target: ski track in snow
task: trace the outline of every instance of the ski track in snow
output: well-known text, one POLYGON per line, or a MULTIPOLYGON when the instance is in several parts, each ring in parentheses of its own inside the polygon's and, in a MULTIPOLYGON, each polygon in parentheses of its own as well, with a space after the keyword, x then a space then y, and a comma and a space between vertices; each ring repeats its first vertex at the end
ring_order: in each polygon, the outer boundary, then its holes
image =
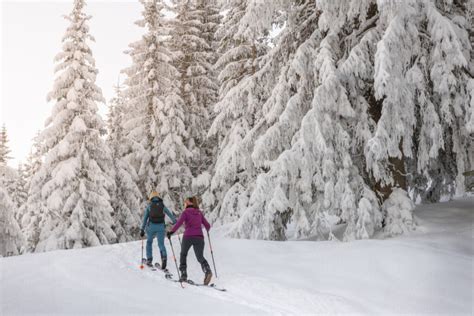
MULTIPOLYGON (((88 315, 92 314, 137 315, 149 314, 178 315, 295 315, 348 314, 418 314, 471 315, 473 311, 473 244, 474 198, 419 207, 416 213, 420 226, 414 233, 386 240, 375 239, 348 243, 300 241, 282 242, 241 240, 219 238, 219 229, 213 232, 213 242, 219 278, 213 280, 218 286, 226 288, 228 292, 220 292, 210 288, 187 285, 182 289, 180 284, 168 281, 161 271, 152 271, 146 267, 140 271, 141 242, 136 242, 84 249, 34 254, 0 259, 0 315, 50 314, 63 314, 88 315)), ((203 274, 191 250, 188 256, 188 276, 194 282, 202 282, 203 274)), ((177 278, 176 267, 167 241, 168 269, 177 278)), ((179 260, 179 241, 174 237, 175 252, 179 260)), ((206 244, 205 257, 212 262, 209 250, 206 244)), ((158 252, 155 241, 153 246, 155 257, 158 252)))
POLYGON ((303 315, 314 313, 322 314, 331 313, 347 313, 354 310, 347 302, 344 298, 334 295, 327 294, 315 291, 312 293, 298 289, 285 287, 266 279, 241 276, 237 279, 226 283, 229 288, 232 288, 232 293, 227 294, 226 299, 256 308, 261 308, 263 312, 273 315, 286 315, 290 314, 303 315), (263 296, 262 293, 268 293, 263 296))
MULTIPOLYGON (((244 305, 260 311, 262 313, 272 315, 283 315, 294 314, 303 315, 315 313, 333 313, 336 311, 339 313, 352 311, 343 298, 333 295, 321 293, 310 293, 297 289, 285 287, 278 284, 269 279, 254 277, 249 277, 243 274, 239 274, 234 276, 225 282, 228 292, 219 292, 210 288, 195 287, 190 285, 184 284, 186 290, 217 299, 244 305)), ((131 247, 126 247, 122 245, 122 249, 126 251, 126 257, 122 256, 120 267, 136 273, 136 269, 132 268, 129 263, 135 258, 137 258, 137 253, 128 251, 131 247)), ((164 273, 157 271, 152 271, 145 266, 144 271, 147 277, 151 277, 158 282, 171 286, 180 287, 179 283, 174 284, 164 278, 164 273)), ((174 265, 174 261, 170 260, 168 269, 173 273, 173 278, 177 279, 177 273, 174 265)), ((213 282, 220 285, 220 280, 214 278, 213 282)), ((194 275, 199 275, 199 271, 195 271, 194 275)), ((138 273, 143 273, 143 271, 138 271, 138 273)), ((194 279, 199 282, 202 280, 194 279)))

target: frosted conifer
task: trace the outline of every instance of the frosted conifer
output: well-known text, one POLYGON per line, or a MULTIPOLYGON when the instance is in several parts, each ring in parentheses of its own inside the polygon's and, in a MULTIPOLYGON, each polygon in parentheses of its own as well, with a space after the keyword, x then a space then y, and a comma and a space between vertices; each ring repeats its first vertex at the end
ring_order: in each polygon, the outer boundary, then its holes
POLYGON ((17 170, 17 176, 14 182, 14 189, 11 195, 12 202, 14 203, 16 211, 14 215, 15 219, 17 220, 18 224, 21 224, 21 219, 23 215, 22 211, 23 211, 25 204, 27 200, 27 196, 28 192, 27 183, 28 180, 26 171, 23 164, 20 163, 17 170))
POLYGON ((9 140, 8 137, 7 130, 5 124, 3 124, 1 129, 0 132, 0 164, 2 164, 6 165, 9 159, 11 159, 12 158, 8 155, 12 152, 11 151, 8 145, 9 140))
POLYGON ((146 28, 146 32, 140 40, 131 44, 128 53, 132 57, 133 65, 124 71, 128 77, 125 82, 127 87, 124 93, 127 100, 127 110, 129 118, 124 124, 125 135, 132 140, 135 153, 129 157, 132 164, 138 172, 140 190, 143 196, 148 196, 150 190, 155 189, 159 192, 167 205, 173 209, 181 200, 183 192, 187 192, 190 186, 191 172, 188 165, 192 155, 187 146, 188 133, 186 127, 185 103, 180 96, 179 73, 173 64, 175 56, 168 48, 169 23, 162 12, 165 7, 163 3, 156 1, 141 1, 144 6, 143 19, 136 23, 140 26, 146 28))
MULTIPOLYGON (((248 176, 244 191, 225 186, 222 195, 231 197, 231 209, 247 204, 248 208, 229 217, 227 211, 217 213, 217 217, 228 221, 240 218, 235 233, 244 238, 285 239, 288 225, 294 225, 296 237, 316 234, 321 238, 332 238, 331 227, 337 224, 345 224, 343 239, 369 238, 383 225, 388 236, 416 228, 412 214, 413 206, 408 197, 427 192, 432 200, 438 200, 442 194, 462 193, 462 172, 472 168, 473 145, 469 135, 471 129, 472 83, 469 73, 472 48, 469 42, 469 17, 464 3, 417 0, 401 2, 385 1, 276 1, 266 6, 256 0, 250 0, 237 34, 254 34, 268 28, 276 11, 288 10, 287 24, 272 50, 264 57, 261 69, 254 74, 237 82, 227 95, 232 97, 234 108, 251 112, 256 120, 243 140, 246 151, 238 162, 249 161, 243 169, 248 176), (262 111, 252 112, 248 104, 262 111)), ((230 148, 223 151, 216 163, 216 176, 232 155, 230 148)), ((219 115, 212 126, 227 127, 219 123, 219 115)), ((231 110, 226 116, 236 119, 231 110)))
POLYGON ((14 217, 14 215, 16 208, 14 204, 8 194, 6 190, 2 187, 0 187, 0 257, 10 256, 19 254, 22 252, 23 248, 24 239, 17 222, 14 217))
POLYGON ((113 230, 112 208, 110 202, 110 194, 114 188, 111 152, 101 137, 105 132, 105 124, 97 113, 97 102, 103 102, 102 93, 95 83, 97 73, 91 51, 87 42, 94 39, 89 33, 87 22, 90 18, 83 11, 85 4, 84 0, 74 0, 72 12, 64 18, 71 22, 63 39, 63 49, 56 57, 57 66, 56 70, 57 76, 52 90, 48 96, 48 100, 56 101, 52 113, 46 124, 46 128, 41 134, 41 140, 44 146, 45 158, 43 163, 32 179, 28 201, 29 225, 24 228, 28 233, 29 250, 41 251, 87 247, 116 242, 117 237, 113 230))
MULTIPOLYGON (((174 9, 176 13, 174 20, 170 44, 176 57, 173 62, 180 74, 180 95, 184 102, 186 111, 186 126, 188 133, 187 144, 193 155, 190 161, 190 166, 193 176, 201 176, 201 180, 208 177, 202 173, 208 174, 209 168, 213 163, 214 149, 213 139, 208 139, 207 134, 210 124, 212 108, 217 100, 217 92, 218 88, 214 65, 218 57, 216 50, 216 32, 220 19, 219 13, 214 1, 200 0, 178 0, 174 9)), ((199 181, 194 182, 196 187, 202 186, 204 181, 199 181)))
POLYGON ((133 149, 130 140, 126 138, 124 134, 123 123, 125 115, 125 102, 122 91, 120 86, 116 86, 116 95, 110 102, 109 108, 108 127, 109 134, 107 140, 113 154, 116 190, 113 195, 111 204, 114 210, 113 216, 114 220, 114 230, 118 237, 119 242, 134 240, 138 236, 141 210, 140 204, 142 197, 136 182, 138 178, 135 170, 130 164, 126 158, 129 155, 133 154, 133 149))
POLYGON ((218 138, 217 156, 209 186, 203 197, 204 205, 213 210, 213 218, 222 222, 232 221, 239 217, 239 212, 247 206, 246 197, 249 191, 247 185, 251 179, 254 170, 252 162, 249 158, 249 152, 243 141, 246 136, 253 126, 259 109, 259 103, 251 96, 260 94, 261 86, 252 85, 254 82, 246 81, 247 77, 256 73, 259 68, 259 62, 266 49, 254 36, 249 37, 238 34, 239 27, 246 10, 246 1, 242 0, 229 1, 227 14, 217 32, 220 56, 215 66, 218 73, 219 87, 219 100, 214 108, 216 116, 211 126, 209 135, 218 138))

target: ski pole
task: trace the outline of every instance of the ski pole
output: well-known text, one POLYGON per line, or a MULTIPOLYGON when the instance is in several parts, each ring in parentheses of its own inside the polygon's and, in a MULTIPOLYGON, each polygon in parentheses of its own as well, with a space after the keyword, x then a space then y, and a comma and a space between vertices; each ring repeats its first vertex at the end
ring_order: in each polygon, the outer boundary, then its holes
MULTIPOLYGON (((178 275, 178 276, 181 281, 181 276, 179 271, 177 262, 174 250, 172 243, 171 238, 168 238, 172 252, 173 256, 173 260, 174 260, 178 275)), ((182 287, 182 284, 181 285, 182 287)))
POLYGON ((209 236, 209 231, 207 231, 207 232, 209 243, 211 253, 213 264, 214 269, 216 278, 218 277, 217 274, 215 262, 214 258, 213 251, 211 243, 210 234, 209 236))
POLYGON ((140 269, 143 269, 144 268, 143 261, 144 244, 144 239, 142 237, 141 242, 142 240, 141 247, 141 260, 140 260, 141 262, 140 269))

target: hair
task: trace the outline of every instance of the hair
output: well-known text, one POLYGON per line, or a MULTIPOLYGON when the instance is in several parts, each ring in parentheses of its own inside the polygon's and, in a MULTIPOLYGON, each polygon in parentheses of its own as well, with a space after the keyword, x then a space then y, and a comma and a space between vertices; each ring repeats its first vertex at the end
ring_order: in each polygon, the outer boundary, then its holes
POLYGON ((151 200, 155 197, 159 197, 159 193, 156 191, 152 191, 149 196, 149 200, 151 200))
POLYGON ((188 197, 186 200, 191 203, 193 207, 198 209, 199 208, 199 204, 198 199, 196 196, 191 196, 193 197, 188 197))

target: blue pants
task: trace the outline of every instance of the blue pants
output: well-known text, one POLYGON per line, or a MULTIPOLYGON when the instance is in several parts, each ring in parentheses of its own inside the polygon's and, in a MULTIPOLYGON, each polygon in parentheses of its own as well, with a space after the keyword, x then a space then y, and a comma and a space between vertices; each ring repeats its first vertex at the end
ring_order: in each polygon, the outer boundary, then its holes
POLYGON ((157 224, 149 223, 146 229, 147 239, 146 247, 146 251, 147 259, 149 260, 153 259, 152 248, 153 239, 157 236, 158 245, 160 252, 162 258, 166 258, 167 254, 164 242, 166 229, 165 228, 165 224, 157 224))

